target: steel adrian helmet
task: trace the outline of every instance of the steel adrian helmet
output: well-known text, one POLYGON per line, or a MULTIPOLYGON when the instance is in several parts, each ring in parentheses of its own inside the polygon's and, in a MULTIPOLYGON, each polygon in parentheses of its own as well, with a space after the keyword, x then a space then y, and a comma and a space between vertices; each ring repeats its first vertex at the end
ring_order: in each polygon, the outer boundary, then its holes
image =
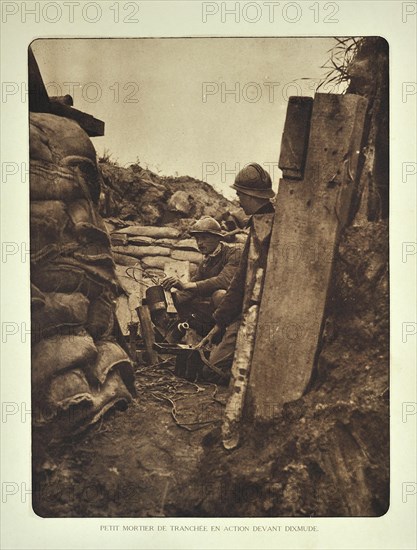
POLYGON ((257 163, 251 163, 240 170, 235 179, 234 185, 230 186, 237 191, 248 195, 260 198, 272 198, 275 194, 272 189, 272 183, 270 175, 257 163))
POLYGON ((196 222, 190 229, 189 232, 191 235, 196 234, 206 233, 218 236, 223 236, 221 232, 221 227, 219 223, 215 219, 211 217, 204 217, 196 222))

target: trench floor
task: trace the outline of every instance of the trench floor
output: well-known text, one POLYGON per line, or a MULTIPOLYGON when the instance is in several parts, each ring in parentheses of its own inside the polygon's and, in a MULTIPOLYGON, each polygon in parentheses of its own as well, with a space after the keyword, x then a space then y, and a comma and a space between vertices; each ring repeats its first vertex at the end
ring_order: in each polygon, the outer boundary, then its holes
POLYGON ((153 367, 137 366, 136 371, 136 384, 138 396, 125 411, 112 411, 98 423, 83 434, 63 443, 51 445, 36 467, 33 479, 33 496, 36 513, 44 517, 183 517, 194 515, 194 508, 204 499, 206 488, 198 481, 199 464, 204 453, 203 440, 208 433, 220 427, 228 388, 212 384, 194 383, 175 377, 172 359, 153 367))

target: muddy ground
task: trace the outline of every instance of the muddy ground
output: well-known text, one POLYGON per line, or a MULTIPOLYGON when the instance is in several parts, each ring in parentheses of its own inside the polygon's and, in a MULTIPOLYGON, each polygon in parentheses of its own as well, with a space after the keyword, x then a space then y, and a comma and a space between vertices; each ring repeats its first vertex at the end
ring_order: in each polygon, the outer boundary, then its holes
POLYGON ((37 465, 34 480, 34 508, 39 515, 46 517, 145 517, 191 516, 205 495, 204 485, 190 487, 191 480, 196 479, 204 450, 202 444, 204 437, 220 424, 224 407, 226 388, 212 384, 195 384, 173 376, 173 359, 162 365, 154 367, 138 366, 136 370, 136 385, 139 397, 135 399, 126 411, 112 411, 87 433, 72 440, 50 446, 47 453, 37 465))

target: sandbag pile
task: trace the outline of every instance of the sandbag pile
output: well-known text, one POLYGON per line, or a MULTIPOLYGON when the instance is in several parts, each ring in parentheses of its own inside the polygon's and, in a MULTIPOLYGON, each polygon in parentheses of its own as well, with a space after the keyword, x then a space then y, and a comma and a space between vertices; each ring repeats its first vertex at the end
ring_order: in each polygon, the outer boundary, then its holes
POLYGON ((77 432, 99 419, 107 410, 116 405, 125 407, 135 393, 132 364, 125 350, 115 315, 115 302, 120 290, 116 276, 109 236, 103 221, 97 210, 101 184, 94 148, 86 133, 74 121, 48 114, 30 113, 30 198, 31 262, 32 348, 32 383, 33 423, 36 428, 43 428, 57 437, 77 432))
POLYGON ((123 334, 127 335, 129 331, 129 323, 138 322, 136 309, 145 297, 146 289, 151 286, 157 284, 165 277, 175 275, 185 282, 190 280, 204 256, 199 251, 195 239, 188 236, 175 227, 144 226, 133 225, 118 230, 112 231, 110 235, 113 254, 116 264, 116 272, 119 283, 125 293, 117 298, 116 313, 123 334))
POLYGON ((204 257, 198 250, 197 244, 194 238, 182 238, 180 230, 172 227, 130 226, 111 233, 111 240, 115 261, 121 265, 135 265, 139 263, 145 268, 149 268, 163 272, 166 265, 173 262, 188 262, 192 275, 204 257))

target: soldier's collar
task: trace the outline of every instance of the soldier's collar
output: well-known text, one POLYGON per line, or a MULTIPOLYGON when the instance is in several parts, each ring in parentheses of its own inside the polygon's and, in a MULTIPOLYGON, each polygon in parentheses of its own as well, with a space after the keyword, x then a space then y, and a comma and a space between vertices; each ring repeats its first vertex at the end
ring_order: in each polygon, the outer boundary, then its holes
POLYGON ((263 215, 266 214, 274 213, 275 211, 274 207, 271 201, 269 201, 266 203, 258 209, 255 213, 250 216, 248 221, 246 225, 246 228, 252 227, 250 226, 254 224, 253 223, 254 217, 258 217, 263 215))

